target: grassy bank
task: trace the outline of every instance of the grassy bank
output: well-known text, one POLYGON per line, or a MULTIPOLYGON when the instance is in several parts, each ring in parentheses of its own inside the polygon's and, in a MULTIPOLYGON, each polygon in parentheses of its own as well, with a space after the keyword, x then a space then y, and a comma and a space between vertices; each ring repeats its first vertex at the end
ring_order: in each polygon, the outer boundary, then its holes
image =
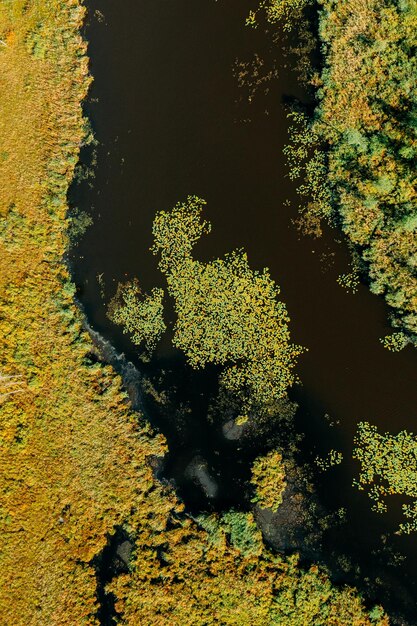
POLYGON ((1 150, 0 189, 0 296, 1 374, 16 377, 3 382, 4 395, 1 410, 0 491, 1 495, 0 622, 6 624, 95 624, 96 577, 90 560, 101 551, 112 528, 127 517, 134 503, 152 478, 144 456, 160 452, 159 442, 143 436, 127 410, 118 380, 109 369, 92 364, 89 356, 92 346, 81 328, 81 317, 73 302, 73 289, 62 260, 66 247, 66 195, 85 133, 81 104, 90 83, 85 45, 79 33, 85 11, 75 0, 27 2, 15 0, 0 4, 1 71, 0 122, 1 150))
POLYGON ((110 368, 98 364, 89 338, 82 330, 82 316, 73 303, 74 290, 63 261, 67 246, 67 192, 86 132, 81 106, 89 85, 86 47, 79 34, 85 11, 77 0, 1 0, 0 13, 1 116, 0 221, 0 385, 0 622, 17 626, 39 625, 54 626, 98 624, 97 583, 94 563, 116 526, 123 525, 136 544, 129 572, 111 582, 122 622, 133 626, 207 624, 320 626, 388 624, 378 607, 369 614, 354 590, 333 587, 325 573, 315 566, 301 570, 295 557, 288 560, 268 553, 250 515, 229 518, 226 524, 212 519, 204 531, 186 516, 174 494, 152 478, 152 457, 163 453, 164 440, 151 434, 141 416, 130 413, 119 379, 110 368))

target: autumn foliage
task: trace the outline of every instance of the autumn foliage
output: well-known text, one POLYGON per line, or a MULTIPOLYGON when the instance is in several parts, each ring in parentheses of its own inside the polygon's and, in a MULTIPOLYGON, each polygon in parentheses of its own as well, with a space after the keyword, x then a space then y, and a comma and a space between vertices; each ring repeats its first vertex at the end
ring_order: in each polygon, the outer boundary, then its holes
POLYGON ((74 289, 62 260, 67 248, 67 192, 86 132, 81 105, 89 84, 85 43, 79 34, 85 11, 77 0, 4 0, 0 5, 0 82, 0 134, 2 141, 0 180, 0 404, 0 623, 16 626, 85 626, 99 624, 95 559, 116 527, 122 524, 136 544, 129 572, 111 582, 121 623, 139 626, 218 624, 346 625, 361 626, 388 624, 379 609, 370 616, 353 589, 333 587, 325 573, 315 566, 304 572, 295 559, 273 556, 263 547, 261 555, 244 556, 237 545, 230 545, 232 520, 217 546, 210 542, 210 534, 185 515, 174 493, 154 478, 152 458, 164 453, 163 439, 152 434, 142 417, 130 411, 119 380, 110 367, 101 365, 88 335, 82 330, 82 317, 74 303, 74 289))
POLYGON ((301 193, 308 198, 303 210, 306 224, 319 235, 317 220, 324 218, 342 229, 350 243, 362 275, 367 278, 372 292, 384 296, 391 309, 393 325, 415 342, 417 334, 417 194, 415 177, 417 106, 415 79, 417 64, 415 52, 417 40, 417 5, 415 0, 396 2, 389 0, 321 0, 319 15, 319 40, 323 61, 322 71, 311 74, 311 81, 316 89, 317 106, 313 116, 307 121, 298 115, 288 152, 293 172, 302 176, 301 193))
POLYGON ((79 33, 85 10, 75 0, 27 2, 18 0, 0 3, 0 37, 6 45, 0 47, 1 82, 0 103, 1 166, 0 171, 0 376, 0 443, 0 623, 18 626, 96 624, 96 575, 90 561, 101 552, 112 530, 128 516, 132 507, 152 480, 152 471, 144 462, 147 455, 161 454, 160 442, 139 431, 126 406, 117 376, 109 369, 93 363, 91 342, 81 328, 82 319, 73 302, 74 291, 62 260, 66 247, 66 195, 86 132, 80 105, 89 85, 85 45, 79 33))

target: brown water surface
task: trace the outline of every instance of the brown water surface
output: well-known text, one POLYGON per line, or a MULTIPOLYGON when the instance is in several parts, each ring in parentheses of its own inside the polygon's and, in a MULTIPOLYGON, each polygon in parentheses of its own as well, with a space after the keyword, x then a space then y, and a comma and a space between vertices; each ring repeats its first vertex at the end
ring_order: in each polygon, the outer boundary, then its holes
MULTIPOLYGON (((89 0, 90 16, 87 33, 94 80, 87 109, 98 142, 95 178, 72 189, 72 203, 93 215, 94 223, 74 250, 72 264, 79 295, 92 326, 135 361, 135 351, 129 341, 106 319, 105 308, 119 281, 136 275, 145 289, 164 284, 150 251, 152 222, 156 211, 169 208, 192 193, 205 198, 213 230, 195 249, 201 259, 216 257, 236 247, 245 247, 252 267, 269 267, 290 313, 292 338, 309 349, 300 359, 298 373, 303 385, 292 392, 299 403, 298 427, 306 433, 305 454, 315 456, 335 448, 344 452, 344 465, 323 476, 319 495, 328 508, 346 507, 348 521, 341 533, 330 533, 322 556, 331 564, 337 546, 364 570, 369 577, 381 576, 392 597, 392 606, 400 611, 407 605, 407 593, 415 594, 416 539, 393 536, 401 516, 397 501, 383 517, 371 512, 368 498, 350 486, 358 468, 350 456, 357 422, 364 419, 394 433, 403 428, 417 431, 417 350, 408 348, 396 355, 383 348, 378 339, 389 332, 387 307, 363 285, 354 296, 336 284, 337 275, 349 271, 348 254, 336 232, 326 232, 320 241, 301 237, 292 223, 298 202, 294 184, 289 180, 282 150, 288 139, 285 103, 294 98, 307 99, 290 67, 291 61, 262 29, 253 30, 243 25, 254 0, 123 0, 89 0), (377 566, 372 553, 387 546, 408 556, 404 565, 389 567, 385 550, 377 566), (328 415, 337 425, 330 428, 328 415)), ((240 467, 224 456, 218 434, 207 423, 205 411, 212 382, 209 375, 191 387, 188 373, 179 385, 182 394, 194 396, 193 423, 186 422, 189 431, 181 433, 167 418, 158 424, 168 436, 171 453, 166 472, 175 479, 192 506, 204 506, 204 500, 188 482, 186 469, 197 454, 207 459, 220 484, 218 505, 239 504, 239 493, 231 493, 234 470, 248 476, 248 463, 243 455, 240 467)), ((159 349, 154 365, 181 372, 184 364, 166 340, 159 349)), ((256 441, 249 456, 256 454, 256 441)))

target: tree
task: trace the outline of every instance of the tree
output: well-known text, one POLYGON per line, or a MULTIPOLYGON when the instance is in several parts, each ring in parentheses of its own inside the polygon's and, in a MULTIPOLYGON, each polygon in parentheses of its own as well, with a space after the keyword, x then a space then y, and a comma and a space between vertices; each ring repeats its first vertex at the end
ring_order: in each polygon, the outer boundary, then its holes
MULTIPOLYGON (((310 79, 313 86, 318 87, 316 94, 318 105, 307 124, 297 113, 294 118, 300 130, 291 129, 292 135, 290 145, 286 150, 292 172, 304 180, 298 190, 308 198, 301 218, 310 230, 319 234, 318 222, 323 218, 342 229, 355 255, 361 260, 360 270, 367 273, 371 291, 384 296, 394 312, 393 325, 417 344, 417 217, 417 192, 415 182, 415 160, 417 153, 416 123, 417 100, 414 79, 417 69, 415 50, 417 42, 417 6, 415 0, 409 2, 369 1, 338 2, 323 0, 318 32, 324 61, 321 75, 310 79)), ((279 7, 293 4, 279 1, 279 7)))

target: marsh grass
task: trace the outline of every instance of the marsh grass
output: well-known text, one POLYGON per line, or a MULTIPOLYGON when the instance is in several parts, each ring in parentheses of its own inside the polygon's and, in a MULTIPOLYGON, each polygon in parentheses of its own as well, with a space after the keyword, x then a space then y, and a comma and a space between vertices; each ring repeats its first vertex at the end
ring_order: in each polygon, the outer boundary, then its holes
POLYGON ((109 533, 128 516, 137 495, 152 482, 152 471, 145 463, 145 455, 161 454, 161 442, 138 432, 117 379, 109 368, 91 364, 91 343, 82 329, 82 319, 73 302, 74 289, 62 260, 67 248, 67 191, 82 144, 86 139, 81 104, 90 83, 85 43, 79 33, 85 11, 78 1, 40 0, 36 1, 4 0, 0 4, 0 66, 1 70, 0 117, 1 156, 0 165, 0 470, 0 531, 2 539, 0 579, 0 622, 18 626, 32 624, 67 625, 96 623, 96 575, 90 561, 104 548, 109 533))

